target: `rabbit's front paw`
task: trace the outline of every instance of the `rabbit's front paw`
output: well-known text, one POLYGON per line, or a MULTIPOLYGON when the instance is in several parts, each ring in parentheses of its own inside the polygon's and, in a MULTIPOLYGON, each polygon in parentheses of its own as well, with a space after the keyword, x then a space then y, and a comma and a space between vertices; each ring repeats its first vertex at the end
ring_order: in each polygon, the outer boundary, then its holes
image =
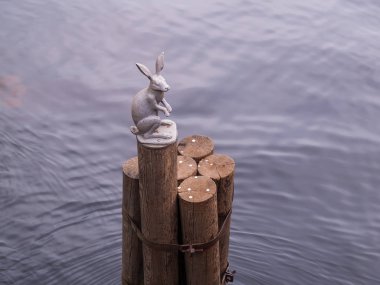
POLYGON ((172 111, 172 107, 169 105, 167 105, 167 109, 170 114, 172 111))
POLYGON ((166 117, 169 117, 170 115, 171 114, 167 111, 164 112, 166 113, 164 113, 166 117))

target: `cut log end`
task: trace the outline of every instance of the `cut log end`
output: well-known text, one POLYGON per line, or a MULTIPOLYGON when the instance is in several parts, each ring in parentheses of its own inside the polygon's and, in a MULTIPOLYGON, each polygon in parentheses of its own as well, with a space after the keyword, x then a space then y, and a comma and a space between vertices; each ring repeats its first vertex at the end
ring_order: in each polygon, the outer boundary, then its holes
POLYGON ((133 179, 139 179, 138 159, 138 157, 137 156, 132 158, 131 158, 125 162, 124 162, 122 166, 123 172, 125 175, 133 179))
POLYGON ((215 182, 211 179, 207 177, 201 176, 193 176, 184 180, 178 187, 178 193, 186 193, 190 194, 195 192, 199 192, 213 195, 216 194, 217 188, 215 182))
POLYGON ((215 154, 206 157, 199 162, 198 167, 198 172, 202 175, 209 177, 215 180, 219 180, 224 178, 230 175, 234 172, 235 167, 235 163, 233 159, 227 155, 215 154))
POLYGON ((214 194, 206 193, 208 192, 182 192, 178 194, 180 199, 189 203, 201 203, 205 202, 213 197, 214 194))
POLYGON ((193 135, 182 139, 178 145, 178 151, 180 155, 187 156, 192 158, 198 162, 198 161, 207 156, 213 153, 214 148, 214 144, 213 142, 209 137, 205 136, 197 135, 193 135))
POLYGON ((197 172, 197 164, 194 159, 193 159, 190 157, 182 156, 178 156, 177 159, 177 179, 178 181, 182 181, 191 176, 195 175, 197 172))

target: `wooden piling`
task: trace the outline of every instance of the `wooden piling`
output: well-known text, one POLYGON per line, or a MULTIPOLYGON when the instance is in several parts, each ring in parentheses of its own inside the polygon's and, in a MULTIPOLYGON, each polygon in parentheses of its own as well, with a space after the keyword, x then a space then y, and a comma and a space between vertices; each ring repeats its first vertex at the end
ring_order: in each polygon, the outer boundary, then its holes
MULTIPOLYGON (((209 178, 196 176, 188 178, 181 183, 178 190, 183 242, 185 244, 206 243, 216 237, 218 233, 216 186, 214 182, 209 178)), ((185 253, 185 261, 187 285, 220 285, 219 243, 219 241, 203 251, 198 251, 185 253)))
MULTIPOLYGON (((179 185, 186 179, 197 174, 197 162, 193 159, 190 157, 179 155, 178 154, 177 161, 177 185, 179 185)), ((178 263, 179 269, 179 278, 180 282, 179 285, 186 285, 186 279, 184 254, 179 252, 179 259, 178 263)), ((180 219, 178 219, 178 239, 179 243, 183 244, 182 237, 182 232, 180 224, 180 219)))
POLYGON ((122 234, 122 285, 139 285, 143 283, 142 249, 141 242, 140 242, 129 221, 129 216, 133 219, 136 225, 140 227, 140 209, 139 186, 138 157, 135 157, 130 159, 123 164, 123 182, 122 217, 123 221, 122 234))
MULTIPOLYGON (((234 189, 234 177, 235 163, 233 159, 226 155, 214 154, 209 156, 208 156, 201 160, 198 165, 198 171, 201 175, 212 178, 217 185, 218 216, 219 228, 220 228, 232 208, 234 189)), ((220 239, 220 266, 221 274, 224 274, 228 266, 228 256, 230 232, 230 218, 226 225, 226 234, 220 239)))
POLYGON ((191 136, 186 137, 179 142, 178 147, 178 151, 180 155, 187 156, 192 158, 197 162, 198 162, 203 158, 207 156, 212 154, 214 149, 214 144, 210 137, 198 135, 193 135, 191 136))
MULTIPOLYGON (((148 240, 155 243, 170 244, 176 244, 178 231, 177 211, 177 147, 176 142, 161 148, 152 148, 143 144, 138 141, 138 151, 140 203, 141 209, 141 228, 143 236, 148 240)), ((167 251, 158 249, 154 249, 143 243, 144 273, 144 285, 178 285, 178 255, 177 251, 167 251)))
MULTIPOLYGON (((234 188, 233 184, 235 163, 231 158, 225 155, 213 154, 214 144, 210 138, 202 136, 191 136, 182 140, 177 147, 176 142, 166 146, 141 143, 138 138, 138 158, 129 159, 123 166, 123 246, 122 285, 129 285, 182 285, 186 284, 191 285, 201 284, 216 285, 225 284, 224 274, 228 265, 228 258, 230 219, 234 188), (187 246, 179 246, 175 244, 197 244, 187 252, 187 246), (134 222, 133 227, 129 222, 130 217, 134 222), (177 215, 180 210, 180 220, 177 215)), ((227 280, 232 280, 228 273, 227 280)))

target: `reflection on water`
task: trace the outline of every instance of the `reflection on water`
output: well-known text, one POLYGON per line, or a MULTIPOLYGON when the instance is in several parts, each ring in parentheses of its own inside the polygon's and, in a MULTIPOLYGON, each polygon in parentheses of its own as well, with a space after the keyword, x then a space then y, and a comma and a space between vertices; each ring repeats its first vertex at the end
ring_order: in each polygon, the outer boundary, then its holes
POLYGON ((0 78, 0 102, 3 104, 7 105, 9 107, 18 107, 21 105, 22 101, 22 97, 24 96, 26 89, 23 85, 19 77, 18 77, 14 75, 9 75, 1 77, 0 78))
POLYGON ((231 241, 230 262, 237 273, 235 284, 380 284, 380 196, 378 192, 380 161, 379 133, 380 43, 380 4, 375 1, 307 1, 293 0, 282 2, 248 0, 230 1, 194 1, 190 4, 180 2, 96 1, 91 2, 26 0, 0 2, 0 181, 0 284, 119 284, 121 263, 121 163, 136 154, 135 142, 128 129, 132 123, 129 112, 132 96, 148 83, 135 67, 134 62, 150 63, 161 50, 166 52, 165 78, 171 82, 172 90, 167 93, 181 137, 196 133, 211 136, 217 145, 217 151, 234 157, 237 163, 236 186, 231 241))

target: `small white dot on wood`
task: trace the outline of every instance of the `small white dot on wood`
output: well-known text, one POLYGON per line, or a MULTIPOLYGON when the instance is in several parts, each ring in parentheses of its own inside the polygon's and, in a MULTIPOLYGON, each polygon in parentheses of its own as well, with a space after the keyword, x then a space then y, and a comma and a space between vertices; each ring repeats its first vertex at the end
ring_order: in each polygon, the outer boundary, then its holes
POLYGON ((209 190, 211 189, 206 189, 207 192, 211 191, 209 190))
POLYGON ((179 163, 183 163, 182 159, 181 161, 180 159, 179 163))
POLYGON ((181 186, 176 187, 179 189, 181 189, 181 186))
POLYGON ((213 166, 213 163, 210 163, 211 166, 213 166))
POLYGON ((192 142, 196 142, 196 140, 194 139, 192 139, 192 142))
POLYGON ((189 167, 192 167, 194 165, 190 164, 189 163, 189 167))
POLYGON ((189 199, 192 199, 193 197, 194 196, 189 196, 189 199))
POLYGON ((205 160, 205 162, 208 162, 208 160, 205 160))
POLYGON ((199 178, 197 177, 199 176, 195 176, 195 179, 199 178))
POLYGON ((186 189, 189 191, 191 191, 191 188, 186 189))

